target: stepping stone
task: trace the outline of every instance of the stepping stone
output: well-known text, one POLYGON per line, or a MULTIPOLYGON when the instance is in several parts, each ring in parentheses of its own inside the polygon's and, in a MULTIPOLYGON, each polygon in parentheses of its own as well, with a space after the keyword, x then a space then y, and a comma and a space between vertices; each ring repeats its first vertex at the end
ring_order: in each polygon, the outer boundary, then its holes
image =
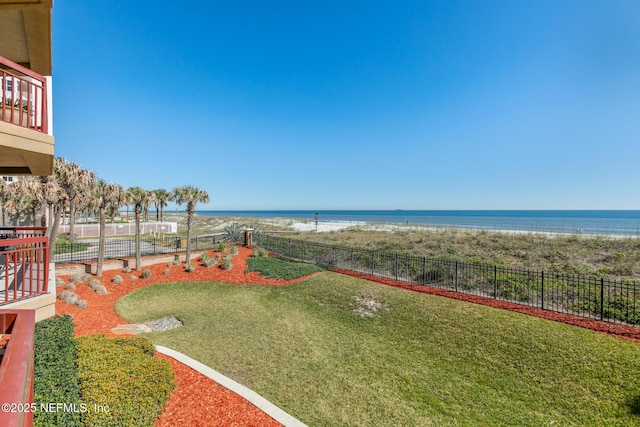
POLYGON ((151 327, 141 324, 129 324, 127 325, 119 325, 111 330, 112 333, 117 334, 126 334, 135 335, 146 332, 151 332, 151 327))

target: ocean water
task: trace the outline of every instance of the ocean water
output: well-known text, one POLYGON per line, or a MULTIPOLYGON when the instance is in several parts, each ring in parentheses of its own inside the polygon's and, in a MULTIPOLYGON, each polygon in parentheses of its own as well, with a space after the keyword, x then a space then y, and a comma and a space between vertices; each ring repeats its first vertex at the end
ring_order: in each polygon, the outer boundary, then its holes
POLYGON ((337 221, 358 223, 359 222, 397 224, 408 224, 495 230, 592 234, 601 234, 640 237, 640 210, 320 210, 316 211, 306 210, 255 210, 253 211, 198 211, 199 215, 216 216, 233 216, 251 218, 279 218, 308 220, 313 221, 317 212, 319 222, 330 222, 337 221))

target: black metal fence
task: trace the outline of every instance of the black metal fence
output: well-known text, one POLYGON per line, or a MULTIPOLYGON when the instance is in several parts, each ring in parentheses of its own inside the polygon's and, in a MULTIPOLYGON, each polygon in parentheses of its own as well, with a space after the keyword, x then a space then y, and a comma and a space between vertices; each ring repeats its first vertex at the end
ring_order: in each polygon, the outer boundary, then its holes
POLYGON ((611 322, 640 326, 640 285, 632 282, 608 280, 577 275, 573 276, 510 268, 504 268, 493 265, 432 258, 407 254, 343 247, 263 234, 255 239, 255 244, 276 254, 299 261, 314 263, 332 269, 342 269, 417 285, 427 285, 458 292, 492 298, 551 311, 611 322))
MULTIPOLYGON (((52 258, 53 262, 57 264, 63 264, 96 261, 98 254, 98 241, 77 241, 72 243, 56 244, 52 258)), ((141 255, 174 254, 186 252, 186 238, 172 236, 141 239, 141 255)), ((106 239, 105 246, 105 259, 129 258, 135 256, 135 239, 106 239)), ((224 241, 224 235, 218 235, 196 236, 191 238, 191 247, 192 251, 215 249, 220 242, 224 241)))

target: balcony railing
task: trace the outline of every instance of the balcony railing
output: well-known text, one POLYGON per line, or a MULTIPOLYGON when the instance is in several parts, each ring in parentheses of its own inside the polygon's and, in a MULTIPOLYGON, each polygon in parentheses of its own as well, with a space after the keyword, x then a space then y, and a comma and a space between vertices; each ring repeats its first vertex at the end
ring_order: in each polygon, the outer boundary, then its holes
POLYGON ((48 293, 49 265, 49 240, 44 234, 47 229, 40 227, 16 227, 14 228, 0 228, 0 306, 48 293))
POLYGON ((47 90, 45 78, 29 69, 0 56, 0 120, 44 133, 48 133, 47 90))
POLYGON ((25 427, 33 425, 34 369, 34 344, 35 310, 0 310, 0 335, 9 334, 9 339, 4 352, 0 357, 0 401, 3 405, 0 415, 0 425, 8 427, 25 427))

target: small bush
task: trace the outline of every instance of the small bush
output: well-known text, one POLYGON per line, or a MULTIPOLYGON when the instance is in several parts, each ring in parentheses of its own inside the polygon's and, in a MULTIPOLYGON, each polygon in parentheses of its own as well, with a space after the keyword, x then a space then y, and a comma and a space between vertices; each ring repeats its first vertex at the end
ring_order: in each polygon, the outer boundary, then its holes
POLYGON ((88 285, 89 288, 99 295, 103 295, 108 294, 106 287, 104 286, 100 280, 96 279, 91 279, 88 285))
POLYGON ((112 283, 116 285, 118 285, 122 283, 124 279, 119 275, 117 273, 111 280, 112 283))
POLYGON ((188 262, 185 266, 185 270, 189 272, 191 272, 195 271, 196 267, 196 265, 192 262, 188 262))
POLYGON ((76 285, 72 283, 70 283, 66 285, 65 288, 66 289, 73 291, 77 290, 76 289, 76 285))
POLYGON ((262 248, 254 248, 252 253, 252 257, 267 257, 268 255, 268 251, 262 248))
POLYGON ((217 260, 217 256, 213 258, 209 256, 207 252, 202 253, 201 262, 204 266, 209 267, 214 266, 217 260))
POLYGON ((226 248, 226 243, 222 242, 221 241, 218 245, 218 250, 219 252, 223 252, 226 248))
POLYGON ((128 266, 127 266, 123 268, 122 272, 126 274, 127 274, 131 273, 132 269, 128 266))
POLYGON ((144 269, 142 272, 142 277, 145 279, 147 279, 151 277, 152 273, 153 272, 149 269, 144 269))
POLYGON ((237 246, 233 245, 235 246, 231 246, 230 254, 232 255, 236 255, 238 253, 238 249, 237 246))
POLYGON ((138 276, 134 275, 132 275, 128 278, 133 281, 138 280, 138 276))
POLYGON ((75 283, 83 283, 89 281, 90 277, 90 275, 86 273, 74 273, 70 278, 70 282, 75 283))
POLYGON ((56 277, 55 282, 56 280, 56 287, 61 287, 65 285, 65 281, 59 277, 56 277))
POLYGON ((175 266, 179 266, 181 263, 181 262, 178 255, 175 255, 174 259, 172 264, 175 266))
POLYGON ((170 269, 168 268, 164 270, 163 274, 168 275, 170 274, 170 269))
POLYGON ((66 290, 58 294, 57 298, 61 300, 65 300, 69 294, 73 294, 73 292, 66 290))
MULTIPOLYGON (((80 403, 80 393, 77 367, 76 363, 77 351, 77 343, 74 337, 74 327, 72 319, 68 314, 63 316, 57 316, 38 322, 35 327, 34 344, 34 392, 33 401, 39 409, 41 404, 47 404, 53 402, 62 402, 69 405, 80 403)), ((80 413, 71 411, 34 411, 34 426, 80 426, 80 413)))
POLYGON ((223 258, 222 262, 221 260, 220 268, 223 270, 230 270, 232 267, 231 259, 227 256, 228 257, 223 258))
POLYGON ((78 368, 82 401, 90 405, 109 406, 109 412, 99 412, 88 411, 82 415, 84 424, 96 426, 153 426, 166 401, 175 387, 174 374, 168 361, 151 357, 155 351, 150 341, 142 337, 110 339, 104 335, 86 335, 78 338, 78 368))
POLYGON ((65 290, 58 295, 58 299, 64 300, 67 304, 75 305, 78 300, 79 300, 79 296, 74 292, 67 290, 65 290))
POLYGON ((78 308, 83 309, 83 310, 87 308, 87 301, 85 300, 77 300, 75 304, 78 308))

